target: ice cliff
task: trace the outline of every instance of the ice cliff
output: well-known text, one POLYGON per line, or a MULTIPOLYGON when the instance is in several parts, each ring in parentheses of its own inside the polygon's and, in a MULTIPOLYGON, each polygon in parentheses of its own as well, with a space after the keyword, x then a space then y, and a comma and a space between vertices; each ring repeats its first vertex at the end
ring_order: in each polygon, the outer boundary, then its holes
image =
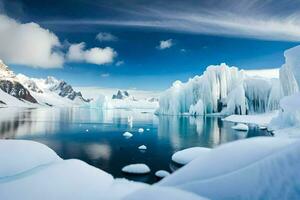
POLYGON ((264 112, 277 109, 279 108, 279 102, 283 95, 280 82, 278 78, 270 78, 255 76, 250 76, 244 71, 234 67, 230 67, 224 63, 221 64, 208 66, 205 72, 200 76, 196 76, 185 83, 179 81, 175 81, 170 89, 169 89, 162 94, 159 101, 159 108, 156 112, 157 114, 168 115, 179 115, 183 114, 200 115, 213 113, 232 114, 244 114, 260 112, 264 112))

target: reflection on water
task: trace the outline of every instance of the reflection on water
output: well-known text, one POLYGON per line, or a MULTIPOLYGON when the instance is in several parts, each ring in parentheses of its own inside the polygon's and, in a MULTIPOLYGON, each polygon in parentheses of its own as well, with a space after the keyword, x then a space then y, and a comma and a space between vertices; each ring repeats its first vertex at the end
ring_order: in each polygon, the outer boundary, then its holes
POLYGON ((34 140, 45 144, 52 148, 64 159, 77 158, 106 171, 112 174, 116 177, 122 177, 150 183, 157 181, 154 175, 155 171, 163 169, 170 171, 175 170, 177 166, 171 162, 171 155, 175 152, 182 149, 194 146, 214 147, 220 144, 235 140, 267 134, 255 127, 251 127, 248 133, 237 132, 231 129, 232 123, 222 121, 219 117, 199 117, 197 118, 185 116, 180 117, 176 116, 154 116, 153 111, 141 110, 112 110, 102 111, 94 109, 84 109, 80 108, 60 109, 53 108, 45 109, 13 109, 1 108, 0 123, 0 139, 10 138, 34 140), (125 165, 139 162, 146 163, 150 167, 152 171, 150 175, 142 176, 130 176, 121 172, 121 168, 125 165), (134 135, 131 139, 126 139, 121 135, 126 131, 131 131, 134 135), (145 151, 138 150, 138 146, 144 144, 149 148, 145 151), (145 133, 137 133, 140 127, 145 128, 145 133), (146 131, 147 127, 151 131, 146 131))

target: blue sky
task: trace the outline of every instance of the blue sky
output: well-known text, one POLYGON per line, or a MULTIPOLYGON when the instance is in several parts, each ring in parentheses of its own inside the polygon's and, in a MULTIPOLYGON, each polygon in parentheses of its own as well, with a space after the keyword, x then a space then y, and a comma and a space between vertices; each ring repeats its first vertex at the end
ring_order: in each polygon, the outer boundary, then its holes
POLYGON ((202 73, 208 65, 224 63, 246 69, 273 68, 281 66, 284 62, 283 51, 299 44, 300 34, 297 22, 300 5, 297 1, 244 1, 219 1, 218 5, 215 1, 171 1, 125 1, 83 1, 79 0, 69 1, 38 1, 14 1, 0 1, 0 12, 9 18, 17 20, 19 24, 33 22, 48 30, 58 38, 60 44, 58 52, 64 59, 60 64, 59 68, 45 65, 44 62, 39 62, 41 66, 28 60, 20 62, 5 52, 2 52, 4 59, 17 72, 36 77, 44 77, 48 75, 52 75, 65 80, 76 86, 91 86, 146 89, 151 90, 159 90, 168 88, 174 80, 186 81, 190 77, 202 73), (94 60, 83 52, 95 47, 99 49, 97 56, 103 54, 103 48, 108 47, 113 50, 113 54, 105 54, 103 60, 94 60), (85 45, 79 55, 68 56, 70 46, 83 42, 85 45), (160 49, 160 41, 164 41, 167 47, 160 49), (102 37, 99 41, 96 37, 100 32, 102 37))

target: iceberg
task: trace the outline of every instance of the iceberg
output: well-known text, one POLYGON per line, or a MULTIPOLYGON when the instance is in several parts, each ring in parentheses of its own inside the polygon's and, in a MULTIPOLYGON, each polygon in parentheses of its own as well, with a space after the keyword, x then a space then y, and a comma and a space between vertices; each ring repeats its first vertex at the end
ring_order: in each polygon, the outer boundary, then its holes
POLYGON ((163 170, 160 170, 155 172, 155 176, 160 177, 158 178, 163 178, 170 175, 171 174, 167 171, 163 170))
POLYGON ((227 114, 237 114, 260 113, 275 110, 279 108, 279 102, 283 95, 281 90, 279 78, 273 78, 254 76, 248 75, 246 72, 235 67, 230 67, 224 63, 221 64, 208 66, 205 72, 200 76, 196 76, 190 79, 185 84, 180 81, 175 81, 172 86, 161 95, 159 101, 159 107, 156 111, 156 114, 165 115, 182 115, 188 113, 191 115, 202 115, 214 113, 227 114))
POLYGON ((139 164, 131 164, 126 166, 122 168, 122 172, 134 174, 145 174, 150 173, 150 168, 145 164, 137 163, 139 164))

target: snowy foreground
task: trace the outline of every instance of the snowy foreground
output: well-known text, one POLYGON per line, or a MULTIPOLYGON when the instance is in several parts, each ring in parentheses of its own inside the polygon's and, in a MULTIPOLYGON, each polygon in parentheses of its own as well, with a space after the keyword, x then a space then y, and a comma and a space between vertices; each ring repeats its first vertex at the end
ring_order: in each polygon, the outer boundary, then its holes
POLYGON ((258 137, 242 140, 222 145, 203 154, 202 153, 188 164, 152 186, 123 179, 114 179, 110 174, 89 165, 79 160, 62 160, 56 153, 46 146, 32 141, 14 140, 0 140, 0 158, 1 162, 0 169, 0 199, 87 199, 185 199, 189 200, 198 199, 295 199, 300 198, 300 140, 292 139, 281 139, 266 137, 258 137))

